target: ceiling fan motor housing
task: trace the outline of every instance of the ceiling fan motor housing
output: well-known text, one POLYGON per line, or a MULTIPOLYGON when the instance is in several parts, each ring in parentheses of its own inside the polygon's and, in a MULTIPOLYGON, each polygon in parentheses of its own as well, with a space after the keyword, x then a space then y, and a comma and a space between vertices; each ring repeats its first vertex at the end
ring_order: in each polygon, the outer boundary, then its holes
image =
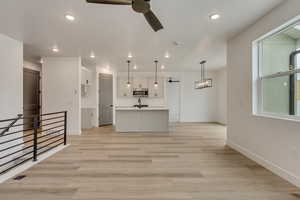
POLYGON ((146 12, 150 11, 150 5, 147 1, 143 0, 135 0, 132 2, 132 6, 133 10, 139 13, 148 13, 146 12))

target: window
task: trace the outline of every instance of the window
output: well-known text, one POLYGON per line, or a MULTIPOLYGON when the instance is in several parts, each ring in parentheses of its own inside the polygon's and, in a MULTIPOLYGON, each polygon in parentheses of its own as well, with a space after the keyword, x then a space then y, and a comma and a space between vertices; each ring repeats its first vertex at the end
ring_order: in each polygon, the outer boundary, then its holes
POLYGON ((280 30, 273 34, 260 39, 254 43, 255 56, 254 61, 254 82, 255 90, 253 94, 255 95, 254 103, 255 113, 265 115, 300 119, 300 24, 298 20, 298 23, 294 23, 287 28, 280 30))

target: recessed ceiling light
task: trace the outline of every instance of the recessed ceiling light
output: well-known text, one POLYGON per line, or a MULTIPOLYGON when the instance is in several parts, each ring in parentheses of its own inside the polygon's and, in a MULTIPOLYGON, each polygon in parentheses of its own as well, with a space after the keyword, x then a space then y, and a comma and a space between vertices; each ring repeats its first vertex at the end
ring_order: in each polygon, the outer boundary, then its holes
POLYGON ((163 64, 161 67, 162 70, 166 68, 165 67, 163 64))
POLYGON ((128 58, 133 58, 133 57, 132 53, 129 53, 128 56, 128 58))
POLYGON ((216 20, 220 18, 221 17, 220 14, 214 14, 210 15, 210 17, 211 20, 216 20))
POLYGON ((65 15, 65 18, 70 21, 74 21, 75 19, 76 18, 72 15, 69 14, 65 15))
POLYGON ((133 69, 136 70, 138 69, 137 65, 134 65, 133 69))
POLYGON ((54 53, 60 52, 59 51, 58 47, 53 47, 52 50, 54 53))

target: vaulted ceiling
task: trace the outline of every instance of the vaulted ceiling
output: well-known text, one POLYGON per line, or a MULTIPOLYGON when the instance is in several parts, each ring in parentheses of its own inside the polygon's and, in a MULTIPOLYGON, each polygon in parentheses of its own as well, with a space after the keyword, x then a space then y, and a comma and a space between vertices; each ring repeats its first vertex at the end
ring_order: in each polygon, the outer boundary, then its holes
POLYGON ((100 66, 107 66, 122 71, 126 70, 127 53, 131 52, 133 56, 133 63, 137 65, 140 71, 152 71, 155 58, 165 65, 167 71, 194 71, 199 69, 199 60, 207 59, 209 69, 215 69, 226 66, 226 41, 232 36, 257 20, 281 2, 282 0, 151 0, 152 8, 163 24, 165 29, 156 33, 149 26, 142 15, 134 12, 131 7, 125 6, 99 5, 87 4, 85 0, 1 0, 0 5, 0 32, 25 42, 24 51, 26 59, 37 59, 44 56, 81 56, 87 64, 94 64, 100 66), (209 19, 209 14, 217 13, 222 16, 219 20, 213 21, 209 19), (66 14, 74 15, 76 19, 73 23, 65 19, 66 14), (60 53, 54 53, 50 50, 56 45, 59 49, 60 53), (96 53, 96 59, 88 58, 92 52, 96 53), (164 57, 167 51, 171 55, 169 59, 164 57))

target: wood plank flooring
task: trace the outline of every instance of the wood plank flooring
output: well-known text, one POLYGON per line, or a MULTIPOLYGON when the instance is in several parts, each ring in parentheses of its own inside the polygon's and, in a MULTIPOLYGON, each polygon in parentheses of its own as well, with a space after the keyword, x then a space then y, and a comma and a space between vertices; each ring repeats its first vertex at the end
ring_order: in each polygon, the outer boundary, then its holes
POLYGON ((151 134, 116 134, 111 127, 98 128, 84 132, 83 136, 73 136, 68 139, 72 145, 49 159, 22 173, 28 176, 20 181, 10 180, 0 186, 0 199, 11 200, 101 200, 300 200, 300 190, 237 152, 225 146, 225 137, 226 127, 213 124, 184 123, 173 126, 171 133, 151 134))

